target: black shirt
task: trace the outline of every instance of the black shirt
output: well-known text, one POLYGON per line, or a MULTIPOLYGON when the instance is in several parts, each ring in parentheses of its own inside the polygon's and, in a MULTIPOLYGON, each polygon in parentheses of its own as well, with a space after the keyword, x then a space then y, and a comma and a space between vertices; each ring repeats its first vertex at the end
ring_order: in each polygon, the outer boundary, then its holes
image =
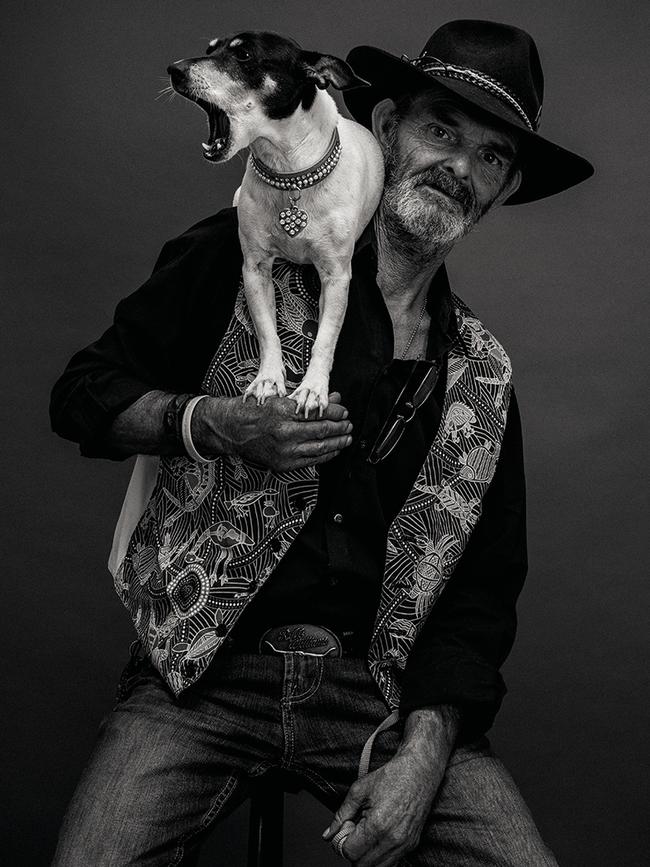
MULTIPOLYGON (((258 635, 269 625, 294 622, 315 622, 354 635, 360 653, 367 649, 380 591, 388 527, 408 495, 438 427, 446 377, 445 352, 455 334, 456 324, 444 267, 438 271, 430 287, 427 306, 431 324, 426 358, 439 360, 442 366, 436 389, 408 427, 394 452, 377 466, 367 463, 367 453, 414 363, 393 358, 392 322, 375 281, 376 262, 371 244, 364 245, 354 255, 347 313, 336 350, 330 390, 339 390, 354 426, 354 443, 336 459, 320 466, 318 505, 274 573, 243 614, 233 633, 236 638, 258 635)), ((121 459, 102 443, 103 434, 117 414, 151 389, 196 393, 231 316, 242 270, 235 211, 230 208, 198 224, 164 247, 150 280, 118 305, 113 326, 97 341, 74 356, 52 391, 51 416, 54 431, 80 443, 82 455, 121 459)), ((490 726, 506 688, 498 671, 513 642, 516 623, 514 605, 526 573, 525 500, 520 421, 513 394, 498 466, 483 503, 483 512, 449 584, 431 612, 409 656, 403 679, 401 711, 448 702, 461 707, 464 737, 473 737, 490 726)))

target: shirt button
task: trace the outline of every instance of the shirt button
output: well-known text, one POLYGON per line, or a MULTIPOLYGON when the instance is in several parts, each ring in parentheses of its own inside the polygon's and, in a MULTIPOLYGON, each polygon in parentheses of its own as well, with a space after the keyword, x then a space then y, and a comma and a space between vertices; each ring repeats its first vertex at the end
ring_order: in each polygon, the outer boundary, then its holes
POLYGON ((335 513, 333 517, 333 521, 338 524, 341 524, 343 521, 343 515, 340 513, 335 513))

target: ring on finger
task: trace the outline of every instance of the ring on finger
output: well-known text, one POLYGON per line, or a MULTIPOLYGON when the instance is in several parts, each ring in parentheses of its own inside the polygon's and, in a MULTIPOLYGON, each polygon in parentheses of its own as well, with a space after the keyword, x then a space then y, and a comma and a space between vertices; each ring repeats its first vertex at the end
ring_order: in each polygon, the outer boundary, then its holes
POLYGON ((340 831, 332 840, 332 844, 340 858, 346 858, 345 854, 343 851, 343 847, 348 834, 346 833, 341 836, 340 831))

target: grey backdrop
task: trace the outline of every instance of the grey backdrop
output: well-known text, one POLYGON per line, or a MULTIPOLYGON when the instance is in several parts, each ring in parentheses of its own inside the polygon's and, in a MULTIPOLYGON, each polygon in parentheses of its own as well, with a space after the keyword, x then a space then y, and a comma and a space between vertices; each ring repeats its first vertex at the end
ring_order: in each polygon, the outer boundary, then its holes
MULTIPOLYGON (((230 201, 242 163, 216 169, 202 162, 199 144, 206 125, 196 109, 181 101, 154 100, 169 61, 203 51, 207 38, 245 28, 272 29, 293 35, 307 47, 343 54, 363 41, 413 56, 438 24, 455 17, 491 18, 523 26, 536 36, 545 65, 547 90, 542 132, 593 159, 596 178, 572 191, 538 204, 500 210, 455 252, 449 265, 454 286, 505 343, 512 357, 525 427, 530 503, 530 576, 521 602, 519 639, 505 669, 510 692, 493 733, 494 744, 509 765, 562 865, 647 865, 642 767, 648 732, 644 613, 648 576, 641 513, 646 491, 640 472, 647 444, 641 439, 646 404, 641 325, 648 314, 642 272, 648 215, 647 156, 648 126, 639 120, 647 98, 647 3, 438 0, 406 3, 288 1, 277 5, 237 2, 36 2, 5 4, 2 98, 4 169, 2 230, 5 339, 3 413, 5 532, 2 611, 4 660, 3 860, 13 865, 47 865, 61 816, 107 709, 133 632, 104 565, 130 465, 80 459, 73 446, 50 435, 47 414, 48 390, 71 354, 106 328, 116 301, 144 281, 163 241, 230 201)), ((307 797, 291 796, 287 820, 288 865, 338 863, 318 839, 328 814, 307 797)), ((203 864, 243 863, 246 809, 216 830, 203 864)))

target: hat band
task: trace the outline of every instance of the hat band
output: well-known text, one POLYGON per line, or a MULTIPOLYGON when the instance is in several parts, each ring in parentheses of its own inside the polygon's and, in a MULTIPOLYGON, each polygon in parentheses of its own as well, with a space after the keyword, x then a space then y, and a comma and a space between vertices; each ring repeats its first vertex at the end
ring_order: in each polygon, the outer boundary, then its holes
POLYGON ((406 55, 402 55, 402 59, 417 67, 427 74, 433 74, 445 77, 458 79, 474 85, 497 97, 513 108, 525 124, 531 131, 535 131, 541 114, 541 105, 533 124, 517 99, 503 84, 481 72, 469 68, 446 63, 438 58, 426 55, 411 59, 406 55))

